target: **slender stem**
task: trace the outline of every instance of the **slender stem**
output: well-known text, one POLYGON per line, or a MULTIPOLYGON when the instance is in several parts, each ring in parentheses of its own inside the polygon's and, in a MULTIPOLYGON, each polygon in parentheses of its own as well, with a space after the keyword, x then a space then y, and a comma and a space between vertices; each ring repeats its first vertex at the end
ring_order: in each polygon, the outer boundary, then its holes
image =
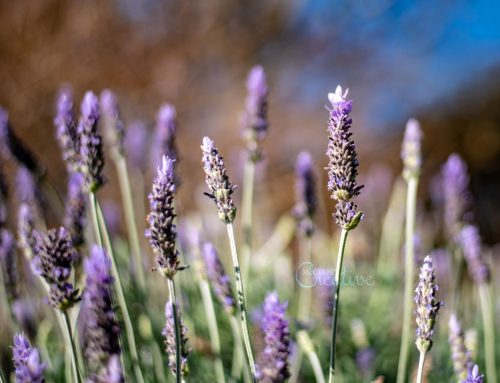
POLYGON ((331 343, 330 358, 329 383, 333 383, 335 378, 335 361, 336 339, 338 315, 339 306, 340 290, 340 279, 345 249, 346 242, 349 230, 345 229, 342 229, 340 239, 337 258, 337 264, 335 272, 335 276, 334 305, 332 319, 332 328, 331 343))
POLYGON ((304 353, 303 349, 299 346, 296 350, 290 363, 291 368, 289 382, 287 383, 297 383, 299 377, 300 371, 302 365, 304 353))
POLYGON ((182 383, 182 376, 181 353, 181 333, 179 317, 176 295, 175 290, 175 285, 172 277, 168 277, 167 280, 169 292, 173 315, 175 332, 176 354, 176 383, 182 383))
POLYGON ((420 352, 419 362, 417 374, 417 378, 416 383, 422 383, 423 376, 423 372, 425 359, 426 353, 424 352, 420 352))
POLYGON ((95 193, 90 191, 89 195, 91 215, 92 220, 94 228, 94 233, 98 244, 102 249, 103 245, 103 240, 101 231, 98 218, 97 206, 97 202, 95 193))
POLYGON ((93 210, 95 210, 98 221, 98 232, 97 236, 102 236, 106 250, 111 261, 111 270, 115 283, 116 296, 118 301, 118 304, 122 313, 128 341, 128 346, 136 379, 138 383, 144 383, 144 379, 140 367, 134 331, 133 328, 122 285, 121 279, 116 264, 116 260, 109 235, 101 208, 99 204, 95 198, 91 199, 91 203, 94 203, 93 210))
POLYGON ((238 380, 240 379, 242 370, 245 372, 244 376, 245 382, 249 382, 249 374, 247 368, 243 369, 244 363, 244 355, 243 346, 239 324, 235 315, 231 315, 229 319, 233 336, 233 349, 232 366, 231 375, 233 379, 238 380))
POLYGON ((251 347, 247 321, 247 320, 243 282, 241 276, 241 272, 236 247, 233 227, 230 222, 227 226, 227 231, 230 245, 233 264, 235 274, 237 294, 238 294, 238 305, 240 313, 240 323, 243 337, 243 341, 253 382, 256 382, 256 372, 254 359, 251 347))
MULTIPOLYGON (((325 380, 321 366, 317 353, 315 352, 313 343, 308 333, 304 330, 297 331, 297 339, 299 347, 298 352, 302 352, 306 354, 311 364, 315 378, 317 383, 325 383, 325 380)), ((298 374, 298 370, 297 372, 297 377, 293 380, 297 382, 298 374)), ((293 381, 290 379, 290 383, 293 381)))
POLYGON ((414 237, 416 214, 417 195, 418 181, 418 177, 413 176, 408 179, 407 186, 406 216, 405 235, 405 273, 404 296, 404 305, 403 322, 401 342, 397 376, 397 383, 404 383, 406 378, 410 347, 411 331, 411 322, 413 303, 414 275, 414 237))
POLYGON ((249 157, 245 163, 244 174, 244 180, 242 208, 242 225, 243 233, 242 256, 243 267, 242 269, 244 281, 248 282, 251 261, 252 243, 253 209, 254 182, 255 176, 255 162, 249 157))
POLYGON ((497 380, 495 350, 495 336, 494 313, 492 307, 492 303, 488 284, 484 283, 479 286, 479 291, 484 331, 484 348, 486 367, 487 382, 497 382, 497 380))
POLYGON ((0 370, 0 383, 4 383, 6 382, 4 378, 3 372, 0 370))
POLYGON ((125 158, 126 157, 120 156, 115 158, 115 163, 117 170, 118 178, 122 200, 125 214, 125 218, 132 257, 131 259, 133 274, 141 291, 145 291, 145 280, 141 249, 136 222, 133 201, 130 181, 125 158))
POLYGON ((73 369, 73 380, 78 383, 82 383, 82 379, 80 370, 78 362, 76 347, 72 333, 71 328, 70 320, 67 311, 60 312, 63 317, 66 334, 67 340, 66 348, 70 348, 71 352, 72 361, 73 369))
MULTIPOLYGON (((299 321, 305 322, 309 319, 309 315, 311 302, 311 289, 306 287, 299 286, 298 312, 297 314, 299 321)), ((312 241, 311 236, 302 236, 300 239, 300 243, 299 266, 305 262, 311 262, 312 245, 312 241)))

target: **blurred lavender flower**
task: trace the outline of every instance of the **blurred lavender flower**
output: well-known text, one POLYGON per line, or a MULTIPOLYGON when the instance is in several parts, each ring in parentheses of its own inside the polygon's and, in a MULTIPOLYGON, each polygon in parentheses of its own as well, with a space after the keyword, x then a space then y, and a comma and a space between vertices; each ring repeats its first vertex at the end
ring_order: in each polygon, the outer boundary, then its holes
MULTIPOLYGON (((165 338, 165 345, 168 358, 168 364, 173 374, 177 376, 176 353, 176 345, 175 332, 174 317, 172 304, 169 300, 166 305, 165 310, 166 322, 164 330, 163 328, 162 334, 165 338)), ((187 329, 184 325, 179 307, 177 305, 177 313, 179 317, 180 332, 181 338, 180 346, 181 362, 181 368, 180 375, 185 375, 188 371, 187 357, 191 351, 187 344, 188 341, 187 336, 187 329)))
POLYGON ((329 158, 328 171, 328 189, 331 193, 331 198, 337 201, 335 217, 337 224, 347 230, 355 228, 361 218, 361 214, 356 212, 357 206, 350 200, 358 195, 363 186, 357 184, 356 179, 358 172, 358 161, 354 143, 351 137, 352 135, 351 128, 352 120, 349 116, 352 109, 352 100, 346 100, 348 89, 343 95, 341 86, 337 86, 335 93, 329 93, 328 97, 332 107, 330 110, 330 119, 328 128, 329 138, 327 153, 329 158))
POLYGON ((219 153, 213 141, 209 137, 204 137, 201 148, 203 152, 202 161, 204 171, 206 175, 205 180, 210 192, 205 194, 215 202, 217 207, 219 218, 225 223, 232 223, 236 214, 236 208, 231 197, 231 196, 236 188, 230 181, 225 169, 223 158, 219 153))
POLYGON ((155 259, 158 270, 167 277, 172 277, 179 269, 179 263, 178 250, 176 249, 177 231, 176 226, 173 222, 176 216, 173 205, 175 189, 173 160, 166 156, 162 157, 162 165, 158 169, 158 173, 153 182, 152 191, 149 196, 150 206, 150 212, 147 218, 149 227, 146 231, 146 236, 155 255, 155 259))
POLYGON ((232 289, 230 277, 226 274, 216 249, 214 245, 209 242, 205 242, 202 247, 202 256, 205 263, 207 276, 210 282, 216 296, 220 302, 230 315, 236 311, 236 303, 232 289))
POLYGON ((73 97, 71 88, 65 87, 61 89, 57 98, 56 116, 54 120, 54 123, 56 127, 56 137, 59 143, 62 153, 63 159, 66 165, 68 173, 72 173, 78 171, 79 161, 79 145, 80 147, 79 137, 77 133, 77 126, 73 110, 73 97))
POLYGON ((464 334, 461 326, 455 314, 451 314, 449 321, 449 341, 454 371, 456 376, 460 382, 467 378, 468 374, 472 369, 472 360, 470 354, 465 345, 464 338, 464 334))
POLYGON ((4 286, 9 302, 12 303, 18 296, 18 278, 17 263, 16 244, 13 235, 6 229, 0 229, 0 272, 2 272, 4 286))
POLYGON ((120 231, 120 226, 122 222, 122 219, 120 207, 114 200, 104 200, 102 203, 102 209, 105 221, 109 232, 113 235, 117 235, 120 231))
POLYGON ((431 257, 427 255, 420 270, 419 282, 415 291, 416 315, 417 330, 416 331, 417 338, 416 343, 418 349, 421 353, 425 353, 431 349, 432 343, 433 330, 438 312, 443 303, 435 299, 438 287, 435 281, 435 272, 431 257))
POLYGON ((4 227, 7 223, 7 217, 8 189, 6 179, 1 166, 0 167, 0 227, 4 227))
POLYGON ((479 370, 477 365, 474 365, 474 366, 470 372, 469 373, 466 379, 461 382, 463 383, 483 383, 484 381, 484 376, 479 374, 479 370))
POLYGON ((370 377, 372 374, 376 356, 375 350, 371 347, 366 347, 357 351, 355 357, 356 364, 362 376, 366 378, 370 377))
POLYGON ((93 245, 90 256, 84 260, 84 268, 86 276, 86 287, 83 297, 83 303, 84 317, 82 346, 84 355, 89 362, 91 368, 95 370, 107 365, 108 362, 113 355, 119 356, 121 352, 120 345, 120 328, 114 310, 114 306, 112 296, 112 292, 114 280, 110 273, 111 262, 104 250, 96 245, 93 245))
POLYGON ((30 298, 21 298, 14 301, 11 306, 13 315, 15 319, 19 325, 21 329, 27 333, 30 339, 35 339, 38 331, 39 321, 37 317, 37 308, 38 302, 33 300, 30 298))
POLYGON ((109 359, 106 368, 103 367, 99 373, 91 376, 90 378, 86 380, 86 383, 121 383, 125 382, 123 374, 123 370, 121 364, 119 355, 112 355, 109 359))
POLYGON ((71 173, 68 185, 68 190, 66 204, 65 208, 64 225, 70 232, 73 245, 79 247, 85 243, 84 233, 86 221, 86 215, 87 195, 84 190, 84 176, 80 173, 71 173))
POLYGON ((128 163, 133 167, 137 169, 144 170, 146 166, 146 160, 147 146, 149 139, 148 131, 144 123, 140 121, 136 121, 128 125, 125 133, 124 144, 127 153, 128 163))
POLYGON ((32 209, 27 203, 21 203, 18 212, 18 244, 19 248, 23 251, 27 259, 32 259, 35 253, 37 243, 35 233, 35 222, 32 209))
POLYGON ((317 297, 319 304, 320 308, 321 318, 323 320, 326 327, 330 329, 332 322, 332 315, 334 307, 334 298, 332 284, 326 283, 322 283, 317 285, 316 284, 317 297))
POLYGON ((257 366, 257 372, 256 376, 259 382, 268 383, 281 383, 286 381, 290 376, 289 365, 288 361, 290 354, 290 339, 289 322, 285 318, 287 304, 280 303, 277 292, 272 292, 267 295, 263 304, 263 316, 261 324, 261 329, 265 336, 265 345, 263 350, 260 355, 260 361, 257 366))
POLYGON ((178 161, 178 156, 176 144, 176 133, 177 127, 176 114, 176 110, 173 105, 166 103, 161 106, 157 114, 155 133, 152 152, 152 167, 155 168, 160 164, 163 154, 175 161, 178 161))
POLYGON ((403 161, 404 168, 403 171, 403 175, 405 179, 419 175, 422 164, 421 145, 422 137, 422 133, 419 122, 414 119, 409 119, 406 125, 401 152, 401 157, 403 161))
POLYGON ((316 178, 314 173, 312 156, 309 153, 304 151, 298 155, 295 167, 296 179, 296 203, 294 209, 294 215, 298 221, 298 228, 308 236, 312 235, 314 229, 313 218, 317 207, 316 184, 316 178))
POLYGON ((460 241, 468 268, 469 273, 473 281, 478 284, 487 283, 490 279, 490 270, 482 255, 481 240, 478 228, 472 225, 467 225, 460 231, 460 241))
POLYGON ((46 367, 44 363, 41 362, 38 350, 31 346, 29 342, 23 334, 14 334, 13 359, 15 370, 15 383, 43 383, 45 380, 43 376, 43 373, 46 367))
POLYGON ((43 211, 43 197, 38 185, 35 180, 32 174, 23 166, 19 166, 17 171, 15 180, 16 192, 16 197, 20 203, 26 203, 30 205, 36 214, 36 219, 41 219, 42 209, 43 211))
POLYGON ((99 111, 99 104, 98 99, 93 92, 87 91, 81 104, 81 115, 77 132, 79 137, 80 143, 79 153, 80 169, 85 178, 86 189, 91 192, 95 191, 105 182, 102 173, 104 165, 104 155, 101 135, 98 129, 99 111))
POLYGON ((102 115, 102 120, 104 128, 104 133, 110 147, 114 156, 123 156, 125 152, 124 145, 124 126, 120 116, 117 98, 115 94, 110 89, 106 89, 101 92, 100 99, 100 104, 102 115))

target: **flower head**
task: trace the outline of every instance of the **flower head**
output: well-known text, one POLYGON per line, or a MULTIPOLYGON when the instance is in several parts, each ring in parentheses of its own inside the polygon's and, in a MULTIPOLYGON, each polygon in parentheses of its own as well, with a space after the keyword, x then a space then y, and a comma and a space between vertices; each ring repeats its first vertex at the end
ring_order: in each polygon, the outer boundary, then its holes
POLYGON ((33 176, 28 169, 23 166, 19 166, 16 173, 15 182, 16 196, 19 202, 28 204, 32 207, 37 219, 41 219, 43 203, 43 199, 42 194, 36 181, 33 176))
POLYGON ((294 214, 298 222, 298 226, 307 236, 311 235, 314 229, 313 218, 317 207, 316 184, 315 186, 316 179, 313 167, 313 161, 311 155, 307 152, 301 152, 297 158, 295 169, 296 177, 296 203, 294 209, 294 214))
POLYGON ((461 381, 467 378, 468 374, 472 369, 472 360, 470 354, 465 345, 463 330, 455 314, 451 314, 449 321, 449 341, 454 371, 457 378, 461 381))
POLYGON ((23 334, 14 334, 13 359, 15 370, 15 383, 43 383, 44 381, 43 373, 46 367, 44 363, 41 362, 38 350, 31 346, 29 342, 23 334))
POLYGON ((417 176, 420 172, 422 164, 421 146, 422 138, 422 133, 419 122, 414 119, 410 119, 407 123, 404 135, 401 153, 401 157, 404 165, 403 175, 406 179, 417 176))
POLYGON ((18 234, 18 243, 19 247, 24 253, 27 258, 30 259, 34 256, 36 248, 35 223, 33 215, 32 209, 29 205, 25 203, 21 203, 18 212, 18 228, 17 226, 18 234))
POLYGON ((479 284, 486 283, 490 280, 490 270, 482 255, 481 240, 478 227, 477 226, 471 225, 467 225, 460 231, 460 241, 470 276, 474 282, 479 284))
MULTIPOLYGON (((162 334, 165 338, 165 345, 168 358, 168 364, 173 374, 177 375, 176 352, 176 342, 173 305, 169 300, 166 305, 165 310, 166 322, 165 327, 162 332, 162 334)), ((178 319, 180 327, 181 342, 180 343, 181 347, 180 351, 181 357, 181 375, 185 375, 188 371, 187 358, 191 350, 188 346, 187 329, 183 323, 181 313, 178 306, 176 306, 177 310, 178 319)))
POLYGON ((60 90, 57 100, 56 110, 57 110, 54 122, 56 129, 56 136, 62 151, 63 159, 66 165, 68 172, 74 172, 78 170, 79 162, 79 137, 77 133, 77 126, 73 110, 73 97, 71 89, 68 86, 60 90))
POLYGON ((154 168, 158 166, 159 162, 161 162, 162 156, 165 155, 174 161, 178 161, 178 156, 176 142, 177 118, 176 108, 172 105, 167 103, 161 106, 156 117, 156 122, 154 146, 152 150, 153 160, 152 164, 154 168))
POLYGON ((5 175, 2 170, 1 165, 0 168, 0 227, 6 226, 7 222, 7 208, 8 192, 8 188, 6 180, 5 175))
POLYGON ((124 148, 124 126, 120 116, 117 98, 115 94, 110 89, 106 89, 101 92, 100 99, 100 105, 105 136, 112 150, 113 155, 118 156, 123 156, 125 151, 124 148))
POLYGON ((7 297, 11 303, 18 297, 18 284, 17 261, 16 244, 13 236, 8 229, 0 229, 0 271, 3 276, 3 280, 7 297))
POLYGON ((136 121, 128 125, 125 134, 124 144, 127 153, 128 163, 136 169, 144 170, 146 166, 146 158, 147 146, 149 138, 148 131, 144 123, 140 121, 136 121))
POLYGON ((219 153, 213 141, 209 137, 204 137, 201 148, 203 152, 202 162, 206 177, 205 176, 206 183, 210 191, 209 193, 203 193, 216 202, 219 218, 226 223, 232 223, 236 214, 236 208, 231 197, 236 187, 231 183, 227 175, 224 163, 223 158, 219 153))
POLYGON ((66 204, 65 209, 64 224, 71 234, 73 245, 77 247, 83 245, 85 241, 85 233, 87 196, 84 189, 84 176, 80 173, 72 173, 69 180, 66 204))
POLYGON ((470 372, 469 373, 466 379, 461 382, 463 383, 483 383, 484 381, 484 376, 479 374, 479 369, 477 365, 474 365, 474 366, 470 372))

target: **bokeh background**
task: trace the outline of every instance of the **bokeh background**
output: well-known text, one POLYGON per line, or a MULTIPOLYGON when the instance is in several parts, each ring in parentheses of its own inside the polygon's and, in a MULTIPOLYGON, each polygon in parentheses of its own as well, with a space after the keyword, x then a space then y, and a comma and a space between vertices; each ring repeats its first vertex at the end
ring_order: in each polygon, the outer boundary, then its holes
MULTIPOLYGON (((500 3, 492 0, 443 0, 431 1, 389 0, 314 0, 218 1, 98 0, 0 1, 0 105, 8 109, 14 129, 37 153, 47 167, 49 179, 63 190, 65 183, 64 169, 54 137, 54 101, 60 85, 71 84, 78 103, 87 88, 99 92, 107 86, 117 92, 125 121, 144 120, 152 130, 157 109, 165 101, 177 106, 179 124, 178 141, 183 182, 180 192, 180 204, 186 212, 195 208, 202 180, 199 144, 204 134, 214 138, 228 159, 231 175, 240 181, 243 144, 239 120, 244 103, 246 74, 253 65, 261 63, 267 72, 270 85, 270 133, 264 145, 266 158, 259 170, 259 176, 266 186, 257 190, 260 205, 271 218, 290 208, 293 202, 293 163, 298 152, 306 148, 314 154, 323 183, 325 175, 320 171, 326 162, 326 94, 338 84, 348 87, 354 102, 354 134, 360 157, 361 173, 368 173, 375 164, 386 164, 396 175, 400 170, 400 142, 405 122, 412 115, 420 120, 425 134, 424 182, 421 191, 424 202, 433 177, 446 157, 453 151, 460 153, 470 166, 477 219, 485 242, 493 244, 500 240, 500 205, 498 195, 500 177, 500 3)), ((110 200, 116 192, 112 166, 108 166, 110 182, 103 192, 110 200)), ((324 222, 328 222, 328 209, 323 209, 324 222)))

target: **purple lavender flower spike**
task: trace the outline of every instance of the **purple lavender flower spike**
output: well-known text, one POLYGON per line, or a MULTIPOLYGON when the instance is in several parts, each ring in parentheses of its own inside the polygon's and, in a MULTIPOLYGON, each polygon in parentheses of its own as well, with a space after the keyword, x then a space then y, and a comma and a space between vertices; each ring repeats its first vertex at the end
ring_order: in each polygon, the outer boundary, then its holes
POLYGON ((168 277, 172 277, 179 269, 179 263, 178 250, 176 249, 177 229, 174 220, 176 216, 173 205, 175 192, 176 188, 174 180, 174 169, 173 160, 166 156, 162 157, 162 166, 158 168, 158 173, 153 182, 152 191, 149 196, 150 210, 147 220, 149 227, 146 231, 146 236, 154 253, 158 271, 168 277))
POLYGON ((421 353, 425 353, 431 349, 432 343, 433 330, 438 312, 444 302, 436 301, 436 295, 438 287, 435 281, 435 270, 430 256, 427 256, 420 270, 419 281, 415 291, 416 315, 416 321, 417 325, 416 334, 417 335, 416 346, 421 353))
POLYGON ((490 279, 490 270, 482 255, 481 240, 478 227, 470 224, 463 227, 460 233, 460 241, 470 276, 475 283, 480 284, 487 283, 490 279))
POLYGON ((296 203, 293 212, 298 222, 298 228, 307 236, 311 236, 314 229, 313 218, 317 207, 316 184, 316 178, 314 173, 312 156, 307 152, 301 152, 297 158, 295 169, 296 177, 296 203))
POLYGON ((65 87, 61 89, 57 98, 56 115, 54 122, 56 129, 56 137, 62 152, 63 159, 69 173, 75 172, 78 170, 79 162, 79 137, 77 133, 77 126, 73 109, 73 97, 71 88, 65 87))
POLYGON ((472 369, 472 360, 470 354, 465 345, 463 330, 455 314, 451 314, 449 321, 449 341, 453 366, 455 374, 459 381, 462 381, 467 378, 468 374, 472 369))
POLYGON ((19 247, 24 253, 27 259, 32 259, 35 254, 37 240, 35 234, 35 223, 33 215, 32 209, 29 205, 25 203, 21 203, 18 213, 18 243, 19 247))
POLYGON ((124 126, 120 116, 117 98, 115 94, 110 89, 106 89, 101 92, 100 103, 102 114, 102 119, 104 127, 104 134, 112 150, 113 156, 123 156, 125 152, 124 145, 124 126))
POLYGON ((42 214, 43 204, 43 199, 42 194, 36 181, 31 173, 24 166, 20 166, 17 171, 15 179, 16 193, 16 197, 20 203, 25 203, 29 204, 33 208, 36 213, 37 219, 41 219, 40 215, 42 214))
POLYGON ((18 298, 18 282, 17 263, 16 244, 13 235, 6 229, 0 229, 0 272, 2 272, 5 291, 6 291, 8 299, 11 303, 18 298))
POLYGON ((121 352, 120 345, 120 327, 115 315, 112 294, 114 280, 110 273, 111 266, 111 262, 104 250, 96 245, 91 248, 91 254, 84 262, 84 268, 86 276, 86 289, 83 296, 84 321, 83 326, 83 342, 82 346, 85 358, 89 361, 91 368, 95 371, 106 366, 113 355, 119 356, 121 352))
POLYGON ((37 315, 37 308, 38 302, 30 298, 21 298, 14 301, 11 306, 13 315, 15 319, 19 325, 21 329, 27 333, 29 339, 35 339, 37 334, 39 325, 39 321, 37 315))
POLYGON ((229 314, 236 312, 236 301, 232 290, 230 277, 225 272, 223 265, 220 260, 218 253, 214 245, 209 242, 205 242, 202 247, 202 256, 205 263, 207 276, 210 282, 215 294, 219 301, 229 314))
POLYGON ((146 166, 146 158, 147 146, 149 139, 148 131, 144 123, 140 121, 136 121, 128 125, 125 135, 124 145, 127 153, 128 163, 134 168, 145 171, 146 166))
POLYGON ((80 141, 80 149, 79 154, 80 164, 80 170, 85 178, 86 189, 91 192, 95 191, 105 182, 102 173, 104 165, 104 157, 101 133, 98 129, 99 111, 99 103, 98 99, 93 92, 87 90, 81 105, 81 116, 78 127, 78 134, 80 141))
POLYGON ((461 382, 463 383, 483 383, 484 381, 484 376, 479 374, 479 369, 477 365, 474 365, 474 366, 470 372, 469 373, 466 379, 461 382))
POLYGON ((43 376, 44 371, 46 368, 45 364, 41 362, 38 350, 31 346, 29 342, 23 334, 17 334, 14 336, 13 359, 15 370, 15 383, 43 383, 45 380, 43 376))
POLYGON ((414 119, 410 119, 407 123, 404 135, 401 153, 401 157, 403 161, 404 168, 403 171, 403 175, 405 179, 419 175, 422 164, 421 148, 422 134, 419 122, 414 119))
POLYGON ((287 305, 286 303, 280 303, 277 292, 272 292, 267 295, 263 304, 263 316, 261 324, 262 331, 265 335, 265 345, 263 350, 260 355, 256 376, 259 382, 274 383, 284 383, 290 376, 289 365, 288 361, 290 354, 290 338, 289 323, 285 316, 287 305))
POLYGON ((0 165, 0 227, 6 226, 7 222, 7 212, 8 192, 8 188, 6 180, 5 175, 3 172, 3 170, 0 165))
MULTIPOLYGON (((166 322, 165 327, 162 332, 162 334, 165 338, 165 344, 169 367, 174 375, 177 375, 176 352, 176 345, 175 332, 173 308, 172 304, 169 300, 166 305, 165 310, 166 322)), ((181 362, 181 376, 185 375, 188 371, 187 359, 191 349, 188 347, 187 330, 182 320, 181 311, 177 305, 177 313, 179 317, 180 332, 181 338, 180 346, 181 362)))
POLYGON ((153 159, 152 163, 154 169, 161 161, 163 154, 175 161, 178 161, 178 156, 176 144, 177 116, 176 110, 173 105, 166 103, 161 106, 158 112, 156 120, 155 137, 154 147, 152 151, 153 159))
POLYGON ((65 227, 69 230, 71 237, 74 246, 79 247, 85 243, 84 233, 86 221, 86 215, 87 195, 84 189, 84 176, 80 173, 71 173, 68 185, 68 191, 65 210, 64 223, 65 227))
POLYGON ((205 194, 215 202, 217 207, 219 218, 225 223, 232 223, 236 214, 236 208, 231 197, 236 187, 232 185, 227 175, 224 163, 223 158, 219 153, 213 141, 209 137, 204 137, 201 148, 203 152, 202 161, 204 171, 206 175, 205 180, 210 192, 205 194))
POLYGON ((331 198, 337 201, 336 208, 335 218, 338 225, 347 230, 355 228, 362 217, 362 214, 356 212, 357 206, 350 200, 359 195, 362 185, 357 185, 356 178, 358 174, 358 161, 351 130, 352 120, 349 115, 352 108, 352 100, 347 100, 348 89, 342 94, 342 89, 339 85, 333 93, 329 93, 328 97, 332 107, 330 110, 330 119, 328 128, 329 138, 327 153, 329 158, 328 171, 328 190, 332 193, 331 198))

